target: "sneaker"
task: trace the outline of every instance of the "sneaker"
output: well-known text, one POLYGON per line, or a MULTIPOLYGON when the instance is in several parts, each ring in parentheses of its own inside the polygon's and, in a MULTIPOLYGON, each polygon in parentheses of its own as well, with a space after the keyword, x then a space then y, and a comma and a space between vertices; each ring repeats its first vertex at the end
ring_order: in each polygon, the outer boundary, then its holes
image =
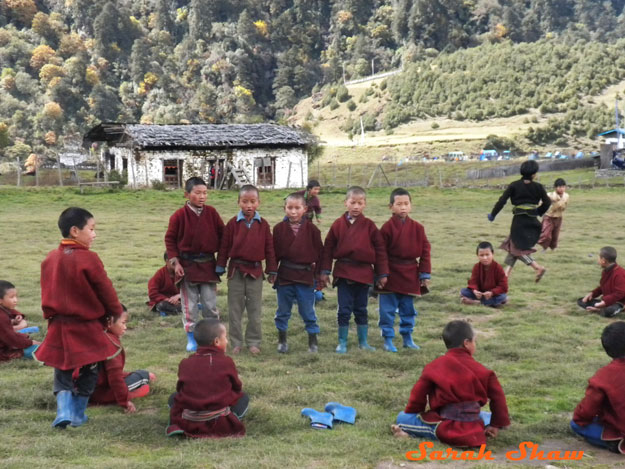
POLYGON ((600 314, 602 316, 607 318, 611 318, 614 317, 622 311, 623 307, 623 306, 617 303, 617 304, 612 305, 601 309, 600 314))

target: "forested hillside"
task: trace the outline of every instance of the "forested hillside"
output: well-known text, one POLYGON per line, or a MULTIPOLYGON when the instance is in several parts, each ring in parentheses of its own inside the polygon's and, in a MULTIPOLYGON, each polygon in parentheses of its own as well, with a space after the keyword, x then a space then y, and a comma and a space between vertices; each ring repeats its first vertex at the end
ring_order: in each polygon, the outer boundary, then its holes
MULTIPOLYGON (((324 85, 381 71, 405 65, 407 80, 417 87, 406 94, 400 83, 390 88, 394 104, 386 125, 391 126, 406 119, 421 116, 429 85, 415 65, 437 57, 451 56, 446 66, 467 71, 467 64, 453 63, 453 51, 483 45, 473 67, 489 60, 484 54, 510 54, 512 43, 532 42, 547 38, 559 44, 550 52, 569 67, 561 91, 550 102, 555 110, 576 100, 576 93, 591 93, 617 77, 602 78, 601 68, 608 62, 621 61, 617 46, 607 46, 589 41, 610 44, 625 36, 624 0, 243 0, 128 0, 95 2, 90 0, 0 0, 0 154, 12 158, 32 153, 50 154, 67 140, 77 140, 84 131, 98 121, 135 121, 159 123, 207 122, 254 122, 282 118, 298 100, 324 85)), ((456 109, 453 92, 444 102, 429 96, 438 114, 458 113, 466 118, 485 118, 501 112, 517 112, 526 106, 551 105, 535 92, 548 77, 538 73, 542 52, 533 63, 515 64, 492 79, 470 77, 449 82, 482 99, 490 93, 478 89, 498 86, 499 80, 513 81, 519 67, 534 67, 538 74, 526 93, 500 107, 462 106, 456 109)))

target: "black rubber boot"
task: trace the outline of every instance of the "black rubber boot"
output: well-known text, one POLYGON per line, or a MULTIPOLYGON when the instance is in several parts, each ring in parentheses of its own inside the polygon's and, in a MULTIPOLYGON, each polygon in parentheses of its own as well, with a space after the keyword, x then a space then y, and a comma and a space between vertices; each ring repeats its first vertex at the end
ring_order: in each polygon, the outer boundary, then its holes
POLYGON ((311 353, 317 353, 318 349, 317 334, 311 333, 308 336, 309 349, 307 350, 311 353))
POLYGON ((278 334, 278 341, 279 341, 277 349, 278 353, 287 353, 288 351, 287 336, 287 331, 280 331, 279 329, 278 334))

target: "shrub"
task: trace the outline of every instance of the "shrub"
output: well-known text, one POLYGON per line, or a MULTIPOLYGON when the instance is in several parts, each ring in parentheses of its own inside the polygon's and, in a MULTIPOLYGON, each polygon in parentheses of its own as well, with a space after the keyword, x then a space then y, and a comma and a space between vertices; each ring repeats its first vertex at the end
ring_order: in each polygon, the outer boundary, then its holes
POLYGON ((336 98, 339 102, 343 102, 347 101, 350 97, 348 90, 344 85, 341 85, 337 88, 336 93, 336 98))
POLYGON ((431 128, 434 129, 438 129, 440 126, 437 122, 433 122, 431 125, 431 128))
POLYGON ((357 106, 355 102, 351 99, 347 102, 347 107, 349 111, 353 111, 355 110, 357 106))

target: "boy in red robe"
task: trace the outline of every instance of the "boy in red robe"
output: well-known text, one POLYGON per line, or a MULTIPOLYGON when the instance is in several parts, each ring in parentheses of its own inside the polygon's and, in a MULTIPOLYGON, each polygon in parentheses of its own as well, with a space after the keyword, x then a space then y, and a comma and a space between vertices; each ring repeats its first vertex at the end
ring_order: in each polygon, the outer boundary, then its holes
POLYGON ((602 269, 602 272, 599 286, 582 298, 578 299, 577 304, 581 307, 589 311, 598 313, 602 316, 607 317, 613 317, 620 313, 623 309, 625 304, 625 270, 616 263, 617 255, 616 249, 610 246, 602 247, 599 253, 598 263, 602 269))
POLYGON ((287 330, 293 304, 297 302, 299 313, 304 321, 309 340, 309 352, 316 353, 318 349, 317 336, 320 330, 318 325, 314 307, 315 301, 314 283, 318 274, 323 246, 319 230, 306 215, 306 201, 303 195, 294 192, 285 199, 285 211, 286 215, 283 221, 275 225, 273 231, 273 240, 276 259, 279 263, 278 274, 273 286, 277 291, 278 306, 275 318, 275 324, 278 331, 278 353, 284 353, 288 352, 287 335, 287 330))
POLYGON ((268 222, 261 218, 257 210, 260 204, 259 190, 253 185, 245 185, 240 188, 238 199, 239 214, 231 219, 226 226, 217 261, 217 273, 223 274, 228 263, 228 311, 230 339, 235 355, 241 352, 244 340, 250 352, 254 355, 259 354, 262 337, 261 316, 263 275, 262 261, 265 260, 268 281, 273 284, 277 272, 277 268, 272 237, 268 222), (248 319, 244 339, 242 330, 243 312, 247 311, 248 319))
POLYGON ((175 270, 174 266, 168 261, 167 253, 164 254, 165 266, 161 267, 148 282, 148 294, 149 298, 148 305, 153 311, 157 312, 162 316, 177 314, 182 313, 181 298, 180 291, 176 281, 175 270))
POLYGON ((22 357, 27 358, 32 358, 32 354, 41 342, 31 340, 26 334, 16 332, 16 324, 25 323, 24 317, 20 312, 15 309, 18 302, 16 287, 8 281, 0 280, 0 362, 22 357))
POLYGON ((419 379, 412 389, 407 407, 397 416, 397 424, 390 427, 396 437, 410 436, 438 440, 449 445, 461 447, 478 447, 486 443, 486 437, 496 437, 500 428, 508 426, 510 422, 504 393, 494 372, 484 367, 473 358, 476 348, 475 335, 469 323, 459 320, 448 322, 443 331, 443 338, 448 352, 425 366, 419 379), (491 413, 479 411, 489 400, 491 413), (429 410, 425 410, 429 402, 429 410))
POLYGON ((608 356, 613 359, 609 364, 599 369, 589 381, 585 396, 575 409, 571 423, 572 430, 583 437, 590 443, 594 445, 607 448, 613 452, 625 454, 625 322, 619 321, 611 324, 604 329, 601 338, 602 345, 608 356))
POLYGON ((52 425, 56 427, 79 426, 88 421, 85 412, 90 396, 94 391, 98 376, 98 363, 120 353, 121 347, 109 340, 102 326, 103 319, 107 314, 117 318, 122 314, 122 306, 100 259, 90 248, 96 236, 94 216, 83 208, 71 207, 61 213, 58 224, 63 237, 59 247, 48 254, 41 266, 42 311, 48 322, 47 335, 34 355, 36 359, 54 368, 54 392, 57 402, 57 415, 52 425), (79 369, 77 379, 73 379, 74 369, 79 369))
POLYGON ((216 319, 203 319, 197 323, 194 332, 198 348, 196 353, 182 360, 179 366, 176 392, 169 398, 170 414, 170 421, 166 431, 168 436, 180 434, 198 438, 217 438, 231 436, 243 436, 246 428, 241 421, 248 409, 249 398, 242 390, 242 384, 239 379, 236 367, 232 359, 225 354, 228 342, 226 327, 216 319))
POLYGON ((312 179, 308 183, 305 190, 296 192, 304 197, 307 209, 306 216, 311 222, 315 217, 319 224, 321 219, 322 208, 318 196, 320 192, 321 188, 319 181, 312 179))
POLYGON ((480 242, 477 247, 476 252, 479 262, 474 265, 467 287, 461 290, 461 301, 463 304, 474 305, 482 304, 486 306, 499 307, 507 302, 507 296, 508 286, 507 277, 501 265, 494 261, 494 248, 490 242, 480 242))
POLYGON ((109 316, 107 320, 106 333, 110 340, 121 348, 121 352, 114 357, 101 363, 96 387, 90 399, 90 404, 98 404, 103 405, 116 403, 123 408, 126 413, 136 413, 136 408, 131 400, 137 398, 146 396, 150 390, 149 382, 156 380, 155 375, 145 370, 138 370, 130 373, 124 372, 125 358, 125 353, 120 340, 127 330, 128 312, 124 305, 122 315, 115 319, 109 316))
POLYGON ((188 200, 184 207, 180 208, 170 217, 169 224, 165 237, 166 250, 169 261, 174 268, 176 278, 183 278, 180 290, 183 313, 183 323, 187 338, 187 352, 195 351, 197 347, 193 337, 193 329, 200 316, 198 304, 202 305, 202 313, 204 317, 218 317, 216 285, 220 280, 215 271, 215 255, 219 250, 224 227, 222 219, 214 208, 205 204, 207 199, 207 186, 203 179, 191 176, 185 183, 185 196, 188 200))
POLYGON ((338 306, 338 340, 337 353, 346 353, 350 318, 353 311, 357 329, 359 347, 364 350, 376 350, 367 343, 368 329, 368 319, 367 308, 369 287, 375 285, 382 290, 386 284, 389 271, 385 245, 381 234, 374 222, 363 215, 366 204, 366 192, 361 187, 353 186, 347 190, 345 204, 347 211, 333 223, 325 239, 321 265, 321 281, 326 285, 329 281, 329 273, 333 274, 333 286, 337 286, 338 306), (332 263, 335 258, 334 269, 332 272, 332 263))
POLYGON ((397 348, 393 345, 395 316, 398 311, 400 320, 399 331, 405 348, 417 349, 421 348, 413 342, 412 335, 417 314, 413 302, 415 297, 421 295, 422 287, 426 291, 431 277, 430 246, 423 226, 410 218, 411 206, 411 197, 409 192, 401 188, 397 188, 391 192, 389 207, 392 213, 391 218, 384 224, 380 230, 385 243, 388 256, 389 276, 385 288, 379 291, 379 323, 384 339, 384 350, 391 352, 397 352, 397 348))

